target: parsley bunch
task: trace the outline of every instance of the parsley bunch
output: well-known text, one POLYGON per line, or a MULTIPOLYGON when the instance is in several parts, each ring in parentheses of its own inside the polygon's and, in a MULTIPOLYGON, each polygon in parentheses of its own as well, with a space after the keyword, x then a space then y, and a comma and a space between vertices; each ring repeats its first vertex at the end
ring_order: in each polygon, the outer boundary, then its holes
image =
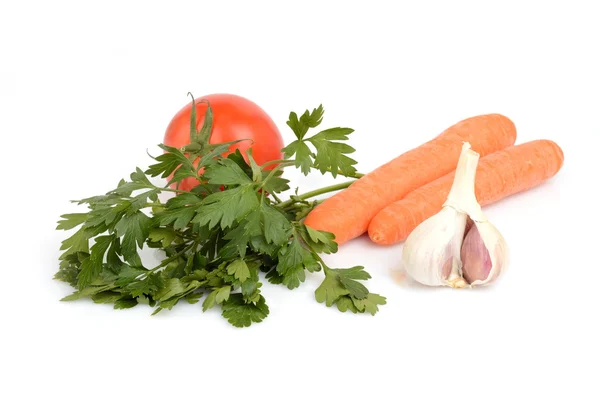
POLYGON ((371 277, 361 266, 344 269, 330 269, 320 257, 320 253, 333 253, 338 250, 332 233, 311 229, 301 221, 318 202, 307 200, 318 195, 347 187, 351 182, 334 185, 299 195, 297 190, 284 202, 277 195, 289 190, 289 181, 282 177, 284 167, 299 167, 305 176, 313 169, 336 176, 360 177, 355 168, 356 161, 347 156, 355 150, 344 142, 354 130, 347 128, 330 128, 307 137, 308 131, 321 125, 324 112, 322 106, 302 114, 290 113, 288 124, 298 139, 283 149, 285 159, 258 165, 248 150, 245 160, 240 151, 223 156, 236 141, 219 144, 208 144, 212 128, 212 110, 209 103, 201 130, 196 129, 196 107, 192 106, 190 129, 191 144, 181 148, 159 145, 164 151, 146 171, 137 168, 127 180, 121 180, 117 188, 102 195, 74 201, 87 207, 87 212, 62 215, 56 229, 77 231, 62 242, 59 270, 54 278, 68 283, 78 290, 61 300, 66 301, 88 297, 97 303, 109 303, 119 310, 145 304, 155 308, 153 315, 164 309, 170 309, 182 300, 192 304, 201 301, 203 311, 219 305, 223 316, 235 327, 245 327, 262 320, 270 313, 265 298, 261 295, 262 279, 294 289, 305 281, 306 272, 324 272, 325 279, 315 292, 316 301, 346 312, 375 314, 386 298, 370 292, 361 282, 371 277), (144 246, 164 252, 165 258, 158 266, 150 269, 144 267, 138 253, 144 246), (201 183, 188 193, 171 187, 190 176, 201 183), (169 181, 163 186, 154 185, 147 176, 164 178, 169 181), (159 193, 174 192, 175 196, 165 201, 160 200, 159 193))

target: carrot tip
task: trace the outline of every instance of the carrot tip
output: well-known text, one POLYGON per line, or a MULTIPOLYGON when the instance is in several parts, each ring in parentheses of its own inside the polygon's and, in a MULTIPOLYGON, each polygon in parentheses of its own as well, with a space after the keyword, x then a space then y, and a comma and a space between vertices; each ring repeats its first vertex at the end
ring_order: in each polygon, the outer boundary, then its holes
POLYGON ((390 245, 396 242, 393 242, 395 241, 388 239, 390 238, 385 236, 387 235, 380 233, 382 232, 370 232, 370 230, 368 234, 370 239, 373 243, 380 245, 390 245))
POLYGON ((369 236, 372 242, 377 243, 381 242, 382 238, 381 235, 376 232, 374 233, 369 233, 369 236))

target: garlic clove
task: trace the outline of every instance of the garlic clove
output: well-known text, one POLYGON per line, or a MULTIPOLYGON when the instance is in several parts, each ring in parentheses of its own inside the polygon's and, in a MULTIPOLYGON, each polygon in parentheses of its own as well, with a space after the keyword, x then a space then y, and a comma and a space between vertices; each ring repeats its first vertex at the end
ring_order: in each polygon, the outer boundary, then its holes
POLYGON ((419 283, 430 286, 445 286, 462 287, 466 285, 461 272, 460 251, 464 235, 467 217, 465 213, 459 212, 450 207, 444 207, 440 212, 426 220, 415 229, 406 240, 402 254, 402 262, 407 274, 419 283))
POLYGON ((470 229, 466 236, 461 249, 461 260, 463 264, 462 270, 465 280, 469 283, 479 280, 481 281, 487 279, 492 269, 492 261, 488 250, 483 241, 476 225, 473 225, 470 229))
POLYGON ((508 246, 503 237, 491 222, 475 222, 468 232, 463 242, 461 250, 462 271, 465 279, 471 286, 484 285, 492 282, 500 276, 508 263, 508 246))

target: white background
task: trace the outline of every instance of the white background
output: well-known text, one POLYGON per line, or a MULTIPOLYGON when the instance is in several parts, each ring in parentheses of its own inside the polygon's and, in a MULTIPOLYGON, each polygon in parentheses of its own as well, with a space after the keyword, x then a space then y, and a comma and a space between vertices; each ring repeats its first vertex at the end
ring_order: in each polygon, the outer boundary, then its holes
MULTIPOLYGON (((64 397, 137 396, 277 396, 460 397, 557 396, 598 397, 599 337, 598 317, 600 264, 598 256, 598 150, 600 127, 600 27, 596 1, 436 2, 329 1, 267 2, 254 1, 236 3, 225 1, 115 2, 7 1, 0 4, 0 95, 2 247, 0 354, 0 396, 11 398, 47 394, 64 397), (484 209, 510 243, 512 262, 509 271, 495 285, 484 289, 461 290, 418 288, 396 277, 402 245, 381 248, 360 237, 326 259, 332 267, 363 264, 374 277, 366 285, 389 299, 376 316, 344 314, 315 302, 313 293, 322 276, 310 275, 303 287, 292 292, 275 285, 263 289, 272 313, 264 322, 243 330, 230 327, 216 310, 202 314, 200 305, 181 304, 154 317, 142 305, 124 312, 85 301, 70 303, 58 302, 71 288, 51 279, 58 266, 59 244, 67 235, 54 229, 59 215, 75 210, 69 200, 106 192, 136 167, 148 165, 147 149, 154 154, 172 115, 188 102, 187 91, 200 95, 226 91, 253 99, 273 117, 288 143, 293 136, 284 123, 289 112, 325 105, 324 127, 343 125, 357 129, 352 138, 361 171, 366 172, 429 139, 461 119, 483 113, 501 112, 516 122, 519 143, 540 138, 554 139, 565 151, 565 165, 557 176, 541 186, 484 209)), ((318 175, 303 179, 290 174, 304 191, 332 182, 318 175)))

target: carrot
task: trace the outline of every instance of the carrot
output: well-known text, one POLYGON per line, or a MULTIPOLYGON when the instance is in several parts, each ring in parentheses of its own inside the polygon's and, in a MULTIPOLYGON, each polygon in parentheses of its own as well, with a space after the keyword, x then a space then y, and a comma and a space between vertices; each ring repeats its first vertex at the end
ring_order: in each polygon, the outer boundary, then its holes
POLYGON ((433 139, 399 156, 369 173, 355 182, 347 189, 332 196, 313 209, 305 219, 305 224, 315 229, 334 232, 336 243, 341 244, 366 232, 371 219, 387 205, 400 199, 410 192, 450 172, 455 169, 464 140, 470 142, 472 148, 483 156, 514 144, 516 137, 515 126, 511 120, 501 114, 489 114, 472 117, 461 121, 450 127, 433 139))
MULTIPOLYGON (((480 158, 476 173, 475 191, 478 202, 483 206, 496 202, 508 196, 531 188, 540 184, 556 174, 562 166, 564 157, 561 149, 554 141, 544 140, 537 140, 507 148, 480 158)), ((386 207, 375 216, 368 227, 369 236, 373 242, 384 245, 390 245, 404 240, 422 222, 440 211, 451 188, 454 177, 454 171, 440 178, 411 192, 404 198, 386 207)))

